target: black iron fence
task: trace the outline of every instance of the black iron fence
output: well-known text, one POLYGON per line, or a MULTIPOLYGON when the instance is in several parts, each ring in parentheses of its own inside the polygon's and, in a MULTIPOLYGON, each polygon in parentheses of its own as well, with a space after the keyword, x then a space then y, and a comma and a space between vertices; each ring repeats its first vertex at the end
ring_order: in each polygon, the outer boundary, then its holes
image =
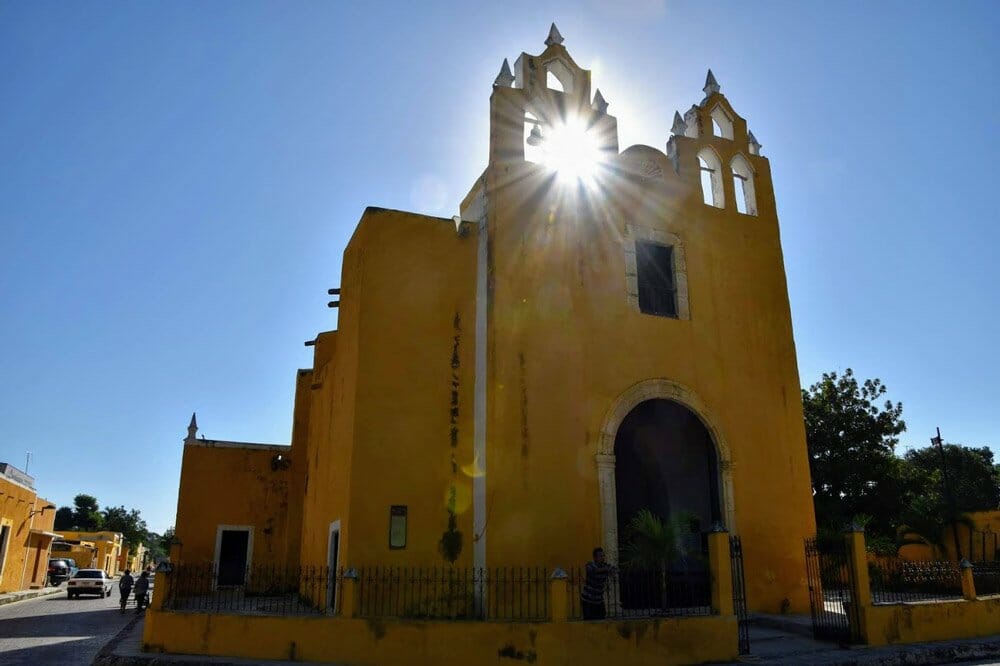
POLYGON ((737 536, 731 536, 729 540, 730 549, 731 572, 734 609, 738 623, 738 647, 740 656, 750 654, 750 618, 748 610, 743 562, 743 554, 741 538, 737 536))
POLYGON ((338 573, 326 567, 301 567, 251 566, 234 575, 232 570, 225 571, 220 579, 219 567, 212 563, 178 565, 170 575, 170 586, 162 607, 169 610, 268 615, 290 615, 323 613, 328 610, 328 599, 332 600, 340 581, 338 573))
MULTIPOLYGON (((706 565, 697 563, 688 570, 651 571, 631 568, 614 569, 604 583, 604 617, 611 619, 633 619, 678 616, 704 616, 713 614, 711 603, 711 577, 706 565)), ((581 597, 587 576, 585 568, 576 568, 569 571, 569 619, 585 619, 581 597)))
POLYGON ((818 639, 850 643, 860 641, 860 613, 852 593, 856 576, 846 541, 842 539, 820 541, 814 538, 805 540, 806 569, 814 637, 818 639))
POLYGON ((907 561, 897 558, 882 558, 868 565, 871 591, 873 603, 890 603, 953 599, 961 599, 963 595, 960 568, 956 562, 934 561, 907 561))
POLYGON ((386 617, 418 619, 535 621, 548 620, 550 607, 549 570, 539 567, 464 568, 453 567, 366 567, 358 569, 358 615, 362 617, 386 617))

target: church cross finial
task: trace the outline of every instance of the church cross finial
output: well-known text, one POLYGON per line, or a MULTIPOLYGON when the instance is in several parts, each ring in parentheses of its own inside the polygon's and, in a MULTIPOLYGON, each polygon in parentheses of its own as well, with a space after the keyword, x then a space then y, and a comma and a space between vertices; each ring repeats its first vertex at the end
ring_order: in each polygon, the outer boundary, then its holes
POLYGON ((720 87, 711 69, 709 69, 707 75, 705 85, 703 89, 706 96, 710 96, 711 94, 720 92, 720 87))
POLYGON ((564 40, 554 22, 551 25, 548 36, 544 42, 546 46, 561 45, 564 40))
POLYGON ((494 87, 510 87, 514 81, 514 77, 512 73, 507 59, 505 58, 502 64, 500 71, 493 84, 494 87))
POLYGON ((592 107, 600 113, 605 113, 609 105, 607 101, 604 98, 599 89, 597 89, 593 100, 592 107))

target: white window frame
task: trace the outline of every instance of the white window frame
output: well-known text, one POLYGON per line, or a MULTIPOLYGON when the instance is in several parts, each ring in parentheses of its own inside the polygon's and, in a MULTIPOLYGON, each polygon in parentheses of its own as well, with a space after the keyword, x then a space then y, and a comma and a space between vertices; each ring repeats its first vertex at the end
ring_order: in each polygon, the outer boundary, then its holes
POLYGON ((217 581, 219 570, 219 558, 221 546, 222 535, 224 531, 244 531, 248 533, 247 547, 246 568, 249 570, 252 564, 253 557, 254 535, 254 526, 250 525, 237 525, 219 524, 217 528, 214 556, 214 575, 213 591, 217 586, 217 581))
POLYGON ((626 294, 628 302, 635 312, 643 314, 639 306, 638 287, 638 277, 636 255, 636 245, 639 240, 671 247, 673 251, 673 271, 676 305, 676 317, 660 317, 667 320, 691 320, 688 292, 688 282, 684 242, 675 234, 660 230, 632 224, 625 224, 626 232, 622 241, 625 256, 626 282, 626 294))

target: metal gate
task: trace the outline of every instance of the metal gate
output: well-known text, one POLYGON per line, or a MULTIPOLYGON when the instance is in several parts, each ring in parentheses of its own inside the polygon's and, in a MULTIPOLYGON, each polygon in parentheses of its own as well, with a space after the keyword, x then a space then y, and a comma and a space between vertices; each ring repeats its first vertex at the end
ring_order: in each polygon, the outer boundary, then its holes
POLYGON ((746 655, 750 653, 749 616, 747 605, 743 563, 743 554, 740 536, 730 536, 730 550, 734 609, 738 621, 739 655, 746 655))
POLYGON ((806 563, 813 631, 815 639, 835 641, 842 643, 857 643, 860 639, 858 608, 852 597, 856 577, 846 541, 840 538, 819 543, 814 537, 805 541, 806 563))

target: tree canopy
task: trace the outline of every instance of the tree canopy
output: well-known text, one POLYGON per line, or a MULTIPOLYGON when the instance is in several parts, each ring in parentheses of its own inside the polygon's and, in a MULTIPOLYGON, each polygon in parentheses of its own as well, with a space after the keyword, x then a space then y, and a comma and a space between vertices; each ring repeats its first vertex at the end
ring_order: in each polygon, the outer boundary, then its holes
POLYGON ((877 403, 888 391, 879 379, 858 381, 849 367, 841 376, 834 372, 824 373, 820 381, 802 392, 807 442, 817 519, 821 528, 840 529, 860 515, 871 516, 870 527, 880 533, 894 532, 895 522, 891 515, 899 513, 899 461, 893 451, 906 427, 902 417, 902 404, 886 400, 881 408, 877 403))
POLYGON ((911 450, 900 458, 894 452, 905 427, 901 403, 884 400, 888 388, 878 379, 858 380, 850 368, 841 375, 833 372, 823 374, 821 380, 802 392, 806 432, 817 524, 821 530, 839 530, 855 520, 865 523, 870 542, 894 549, 905 532, 911 532, 933 546, 940 547, 945 527, 953 522, 968 523, 965 513, 998 508, 1000 504, 1000 477, 990 448, 945 444, 943 450, 952 502, 946 498, 941 450, 928 446, 911 450))

